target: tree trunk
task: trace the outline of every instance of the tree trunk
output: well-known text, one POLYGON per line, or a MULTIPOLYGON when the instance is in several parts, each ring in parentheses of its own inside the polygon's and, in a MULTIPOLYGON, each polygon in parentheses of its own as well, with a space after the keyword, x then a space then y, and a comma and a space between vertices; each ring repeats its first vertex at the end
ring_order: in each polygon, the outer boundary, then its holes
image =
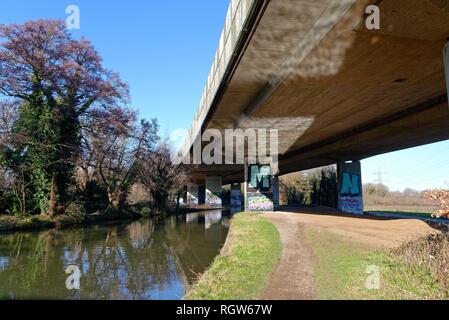
POLYGON ((180 195, 181 197, 180 193, 177 193, 176 200, 176 211, 180 210, 179 209, 180 203, 180 195))
POLYGON ((55 176, 53 176, 52 179, 51 184, 50 195, 49 204, 48 213, 50 216, 54 216, 56 212, 56 202, 55 198, 56 192, 55 187, 56 189, 55 176))
POLYGON ((112 191, 108 190, 108 199, 111 206, 116 209, 120 209, 124 206, 126 198, 125 193, 120 190, 118 190, 112 191))

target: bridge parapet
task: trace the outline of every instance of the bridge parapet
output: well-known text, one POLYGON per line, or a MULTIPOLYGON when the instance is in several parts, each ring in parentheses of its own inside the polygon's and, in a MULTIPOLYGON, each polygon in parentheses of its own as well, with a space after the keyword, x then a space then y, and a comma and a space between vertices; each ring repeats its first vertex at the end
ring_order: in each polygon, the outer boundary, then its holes
POLYGON ((217 93, 220 84, 230 63, 231 58, 235 53, 236 46, 242 33, 245 29, 251 12, 255 4, 259 0, 231 0, 228 9, 225 22, 211 68, 200 101, 199 106, 194 118, 186 140, 183 144, 180 151, 182 159, 188 154, 193 143, 200 133, 202 125, 209 111, 213 101, 217 93))

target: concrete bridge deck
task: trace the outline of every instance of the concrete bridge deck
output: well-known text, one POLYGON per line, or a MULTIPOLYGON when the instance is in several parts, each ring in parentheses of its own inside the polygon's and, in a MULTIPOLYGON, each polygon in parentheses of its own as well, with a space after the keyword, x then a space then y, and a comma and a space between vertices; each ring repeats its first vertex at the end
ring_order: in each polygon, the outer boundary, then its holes
MULTIPOLYGON (((219 129, 222 133, 227 129, 277 129, 279 136, 279 174, 283 174, 351 160, 356 161, 379 154, 449 139, 449 113, 443 51, 449 37, 449 2, 437 0, 246 0, 236 1, 232 0, 223 33, 200 106, 191 128, 190 137, 182 149, 183 156, 191 156, 193 143, 207 129, 219 129), (380 13, 380 29, 368 29, 365 23, 368 16, 366 10, 369 5, 377 5, 380 13)), ((243 182, 246 178, 242 164, 212 165, 197 164, 191 172, 193 182, 202 184, 207 176, 220 176, 223 184, 243 182)), ((449 49, 445 59, 449 60, 449 49)))
MULTIPOLYGON (((211 72, 222 78, 215 78, 216 94, 200 108, 191 132, 195 135, 205 129, 260 128, 279 129, 281 174, 335 163, 342 160, 358 160, 378 154, 438 141, 449 138, 449 110, 447 103, 444 67, 442 51, 449 35, 449 5, 437 0, 385 0, 381 1, 329 0, 310 1, 292 0, 255 1, 241 1, 239 5, 246 5, 246 25, 232 32, 240 31, 240 37, 234 36, 234 42, 216 52, 233 52, 217 74, 215 62, 211 72), (365 8, 374 2, 380 9, 380 30, 367 30, 365 26, 365 8)), ((230 181, 241 180, 241 167, 220 167, 214 169, 223 171, 223 177, 230 181)), ((190 151, 191 145, 185 145, 184 150, 190 151)))

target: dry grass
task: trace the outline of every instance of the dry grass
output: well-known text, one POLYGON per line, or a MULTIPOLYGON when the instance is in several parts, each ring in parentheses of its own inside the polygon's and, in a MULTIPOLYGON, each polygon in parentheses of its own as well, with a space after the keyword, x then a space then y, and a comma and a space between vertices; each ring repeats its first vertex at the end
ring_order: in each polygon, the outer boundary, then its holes
POLYGON ((448 293, 443 284, 436 280, 436 276, 444 279, 447 274, 447 239, 435 238, 436 240, 412 242, 395 251, 373 249, 360 242, 354 242, 324 230, 308 228, 305 233, 317 259, 317 263, 315 271, 315 277, 319 299, 328 299, 409 300, 448 299, 448 293), (367 270, 368 266, 375 266, 379 268, 381 287, 377 290, 370 290, 365 286, 368 275, 367 270), (429 257, 435 255, 433 259, 429 257))
POLYGON ((441 233, 439 234, 434 234, 408 243, 393 251, 394 256, 400 261, 408 266, 416 268, 421 268, 428 271, 438 283, 441 289, 449 294, 449 233, 441 233))

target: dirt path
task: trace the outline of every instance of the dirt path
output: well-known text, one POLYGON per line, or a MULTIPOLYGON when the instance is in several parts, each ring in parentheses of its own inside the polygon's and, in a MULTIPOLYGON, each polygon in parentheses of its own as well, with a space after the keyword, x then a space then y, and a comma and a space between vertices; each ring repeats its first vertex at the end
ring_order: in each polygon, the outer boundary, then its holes
POLYGON ((423 221, 413 219, 401 220, 389 220, 363 217, 345 216, 338 213, 329 211, 325 212, 316 210, 306 212, 286 212, 266 213, 262 215, 267 218, 276 226, 280 233, 283 249, 279 263, 262 297, 264 299, 308 300, 316 298, 316 290, 314 280, 314 268, 315 260, 312 249, 308 245, 305 238, 304 231, 308 227, 325 229, 328 231, 355 241, 363 242, 367 245, 378 248, 394 248, 405 242, 436 232, 423 221))
POLYGON ((331 209, 309 209, 311 210, 292 213, 294 212, 278 212, 267 215, 279 215, 288 219, 293 219, 306 227, 323 228, 330 232, 340 235, 350 240, 367 243, 365 244, 380 248, 393 248, 399 246, 403 243, 436 232, 436 231, 423 221, 415 219, 385 219, 374 217, 361 217, 348 215, 344 215, 331 209))
POLYGON ((272 214, 264 214, 276 227, 280 234, 283 247, 282 254, 278 265, 261 299, 274 300, 280 299, 285 300, 308 300, 315 299, 316 296, 314 278, 314 259, 312 251, 305 241, 304 228, 297 220, 295 216, 291 216, 272 214))

